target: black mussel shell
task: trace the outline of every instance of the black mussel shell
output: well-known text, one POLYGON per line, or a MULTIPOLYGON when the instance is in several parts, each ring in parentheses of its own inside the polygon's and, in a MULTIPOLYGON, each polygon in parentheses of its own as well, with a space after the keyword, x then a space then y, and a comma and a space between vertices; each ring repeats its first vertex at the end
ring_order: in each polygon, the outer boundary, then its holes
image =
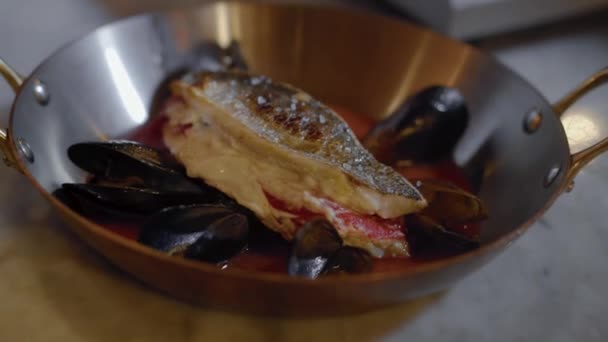
POLYGON ((324 270, 328 262, 342 246, 342 240, 331 223, 323 219, 314 219, 302 226, 297 232, 293 242, 291 254, 288 263, 288 274, 294 276, 302 276, 310 278, 317 278, 324 270))
POLYGON ((413 214, 405 216, 405 223, 408 230, 408 241, 414 253, 419 252, 425 247, 436 245, 447 247, 454 251, 464 251, 476 248, 480 246, 480 241, 463 235, 453 231, 436 221, 432 218, 417 214, 413 214), (410 238, 417 240, 415 241, 409 241, 410 238))
POLYGON ((63 188, 58 188, 52 192, 52 195, 61 202, 68 207, 73 210, 79 212, 82 210, 81 205, 77 199, 71 194, 71 192, 63 188))
POLYGON ((371 271, 372 265, 372 256, 366 251, 362 249, 348 246, 344 246, 338 250, 330 260, 324 272, 328 274, 337 274, 348 273, 346 274, 362 273, 371 271))
POLYGON ((72 145, 68 148, 68 156, 72 162, 82 169, 91 173, 97 177, 115 179, 130 179, 133 186, 140 185, 146 187, 150 187, 175 191, 195 191, 199 190, 199 185, 186 177, 181 166, 166 155, 157 150, 145 145, 135 142, 123 140, 113 140, 102 142, 85 142, 72 145))
POLYGON ((247 217, 241 214, 235 213, 218 219, 212 223, 204 230, 202 235, 191 245, 185 250, 184 257, 211 262, 218 262, 227 260, 242 250, 246 245, 248 240, 249 230, 247 217))
POLYGON ((442 86, 432 86, 421 91, 411 97, 390 116, 376 125, 361 142, 380 162, 391 164, 399 160, 407 160, 415 162, 432 162, 449 157, 454 147, 466 129, 469 119, 469 113, 464 98, 459 91, 453 88, 442 86))
POLYGON ((218 220, 236 214, 233 209, 219 205, 202 205, 177 206, 166 208, 157 213, 150 216, 144 221, 139 238, 139 242, 153 248, 172 254, 177 254, 182 253, 191 245, 204 235, 207 228, 218 220))
POLYGON ((112 211, 122 211, 135 214, 151 214, 159 211, 164 208, 179 205, 210 203, 217 203, 221 193, 203 192, 185 192, 169 191, 145 188, 129 187, 120 187, 94 184, 69 184, 63 184, 62 188, 77 200, 84 199, 88 203, 92 202, 102 207, 106 207, 112 211))

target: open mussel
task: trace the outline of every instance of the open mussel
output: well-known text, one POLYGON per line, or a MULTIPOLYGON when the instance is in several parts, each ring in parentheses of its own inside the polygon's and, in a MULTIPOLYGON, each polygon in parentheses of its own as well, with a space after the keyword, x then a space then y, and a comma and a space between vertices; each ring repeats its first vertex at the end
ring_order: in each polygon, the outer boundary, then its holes
POLYGON ((121 140, 113 140, 102 142, 85 142, 72 145, 68 148, 68 156, 72 162, 82 169, 103 180, 108 179, 114 181, 119 180, 131 186, 144 186, 173 191, 188 191, 195 192, 199 190, 200 186, 185 176, 181 166, 168 156, 153 148, 136 142, 121 140))
POLYGON ((103 214, 116 215, 122 217, 152 214, 164 208, 178 205, 197 204, 220 204, 237 208, 236 202, 218 190, 203 183, 195 181, 187 177, 182 167, 163 152, 137 142, 121 140, 113 140, 102 142, 88 142, 73 144, 68 150, 68 155, 73 162, 82 169, 91 173, 90 183, 63 184, 62 189, 56 193, 70 201, 70 206, 82 213, 86 212, 93 215, 103 214))
POLYGON ((92 174, 89 183, 65 184, 55 192, 58 198, 75 210, 105 220, 121 220, 133 218, 141 225, 139 240, 143 244, 168 253, 204 261, 217 262, 228 259, 243 249, 247 242, 249 233, 249 220, 252 214, 233 200, 218 190, 205 184, 196 182, 187 177, 182 167, 160 151, 132 141, 113 140, 105 142, 89 142, 72 145, 68 151, 69 158, 78 166, 92 174))
POLYGON ((405 224, 408 230, 408 241, 414 254, 418 252, 422 247, 443 246, 455 251, 463 251, 479 247, 480 239, 477 223, 487 218, 488 214, 482 202, 478 197, 451 183, 445 181, 426 179, 413 181, 428 202, 428 206, 418 213, 405 216, 405 224))
POLYGON ((453 88, 442 86, 432 86, 421 91, 409 98, 390 116, 376 125, 361 142, 381 162, 388 164, 401 160, 416 162, 432 162, 448 157, 467 127, 469 117, 469 113, 463 97, 459 91, 453 88))
POLYGON ((408 228, 408 237, 411 249, 414 254, 420 252, 421 249, 435 246, 437 245, 447 247, 455 251, 463 251, 473 249, 479 247, 480 243, 478 235, 467 235, 455 230, 440 223, 430 217, 418 214, 414 214, 405 216, 405 223, 408 228))
POLYGON ((488 217, 487 211, 483 203, 479 198, 463 189, 445 181, 427 179, 414 181, 414 183, 428 202, 428 206, 421 211, 421 214, 430 217, 444 224, 459 224, 477 222, 484 220, 488 217))
POLYGON ((85 184, 78 184, 66 183, 61 187, 76 201, 80 203, 86 202, 86 205, 95 205, 101 210, 105 208, 112 212, 119 212, 144 215, 158 212, 164 208, 179 205, 206 203, 214 203, 219 200, 221 192, 214 193, 210 191, 204 192, 190 192, 168 191, 148 188, 144 188, 125 186, 114 186, 84 183, 85 184))
POLYGON ((186 257, 204 261, 217 262, 228 259, 244 248, 247 242, 249 232, 248 221, 244 215, 224 206, 212 205, 193 205, 191 206, 179 206, 167 208, 151 216, 144 222, 139 239, 140 242, 152 248, 172 254, 184 255, 186 257))
POLYGON ((331 223, 323 219, 313 219, 301 227, 296 234, 293 243, 290 257, 288 261, 288 274, 294 276, 301 276, 314 279, 323 274, 334 273, 355 273, 368 271, 371 267, 371 256, 365 251, 351 247, 344 247, 342 240, 331 223))

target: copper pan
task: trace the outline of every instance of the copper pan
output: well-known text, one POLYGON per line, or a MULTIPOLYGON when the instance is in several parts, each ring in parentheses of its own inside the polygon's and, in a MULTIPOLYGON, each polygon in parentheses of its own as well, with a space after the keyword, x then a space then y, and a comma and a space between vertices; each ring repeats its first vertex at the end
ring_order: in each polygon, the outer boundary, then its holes
POLYGON ((107 25, 64 47, 47 59, 24 79, 0 59, 0 72, 16 92, 8 128, 0 131, 0 144, 7 164, 20 171, 50 202, 78 236, 117 266, 153 287, 176 297, 210 306, 243 311, 276 314, 322 314, 366 311, 445 289, 490 260, 523 233, 571 184, 578 171, 608 147, 606 139, 579 153, 571 154, 559 115, 578 98, 607 79, 608 71, 603 70, 592 76, 556 105, 549 104, 537 90, 496 60, 472 47, 411 24, 362 12, 305 6, 247 4, 230 2, 167 13, 141 15, 107 25), (397 272, 368 274, 308 281, 283 275, 219 269, 214 266, 167 256, 110 232, 70 210, 49 194, 62 183, 79 181, 84 174, 67 160, 66 148, 76 142, 122 136, 149 120, 164 81, 181 68, 210 41, 225 47, 236 41, 251 70, 301 87, 327 103, 338 104, 377 120, 391 112, 410 94, 432 84, 443 84, 458 88, 467 100, 472 116, 464 136, 455 148, 454 159, 468 174, 488 208, 490 219, 483 224, 482 248, 464 254, 403 269, 397 272))

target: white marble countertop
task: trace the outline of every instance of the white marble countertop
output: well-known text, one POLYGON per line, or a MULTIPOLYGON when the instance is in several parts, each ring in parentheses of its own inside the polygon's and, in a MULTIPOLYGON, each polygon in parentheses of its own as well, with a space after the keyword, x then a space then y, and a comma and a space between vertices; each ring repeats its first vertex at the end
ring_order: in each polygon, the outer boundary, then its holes
MULTIPOLYGON (((307 320, 260 318, 211 311, 179 302, 150 291, 109 265, 69 233, 32 186, 13 170, 0 167, 0 341, 213 341, 226 339, 311 341, 316 340, 453 341, 608 341, 608 297, 602 293, 608 286, 608 230, 604 216, 608 201, 604 195, 608 185, 608 158, 602 157, 582 172, 578 178, 575 191, 559 199, 546 215, 509 249, 484 268, 462 281, 448 292, 399 307, 358 316, 307 320)), ((608 30, 606 13, 591 20, 577 21, 488 40, 480 43, 539 88, 553 102, 590 73, 608 64, 608 30)), ((1 0, 0 5, 0 55, 26 74, 48 54, 65 42, 111 19, 102 2, 75 0, 56 0, 51 3, 40 0, 1 0)), ((608 91, 607 87, 595 92, 572 110, 594 111, 608 116, 608 91)), ((0 110, 6 114, 12 98, 10 89, 3 83, 0 87, 0 110)))

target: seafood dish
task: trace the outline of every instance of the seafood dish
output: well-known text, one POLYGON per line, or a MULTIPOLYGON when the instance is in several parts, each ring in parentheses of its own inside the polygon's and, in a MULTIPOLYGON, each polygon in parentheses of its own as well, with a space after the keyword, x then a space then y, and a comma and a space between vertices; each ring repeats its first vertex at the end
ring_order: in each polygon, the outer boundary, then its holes
POLYGON ((450 153, 467 126, 468 113, 464 99, 456 89, 440 86, 429 87, 414 94, 390 116, 378 123, 370 123, 363 134, 355 134, 345 111, 340 113, 294 86, 241 70, 192 72, 170 83, 171 92, 156 120, 153 134, 161 141, 160 148, 130 137, 119 140, 81 142, 71 145, 67 152, 71 161, 90 175, 81 183, 64 184, 55 194, 64 203, 85 216, 147 246, 172 255, 216 264, 223 268, 237 267, 286 273, 313 279, 323 275, 375 272, 384 261, 417 260, 432 250, 454 254, 478 247, 480 238, 479 223, 488 216, 482 201, 467 188, 466 180, 455 182, 449 177, 425 177, 415 171, 425 167, 459 169, 450 162, 450 153))
POLYGON ((380 163, 360 144, 347 124, 333 111, 301 91, 286 85, 238 72, 207 73, 199 73, 191 83, 179 82, 173 84, 174 92, 182 101, 176 101, 165 110, 169 120, 164 131, 164 140, 172 154, 184 165, 189 176, 202 179, 254 212, 267 227, 278 232, 287 240, 293 239, 297 227, 303 224, 309 217, 320 216, 330 221, 347 244, 365 249, 377 257, 407 255, 407 248, 400 224, 395 219, 423 208, 427 205, 418 190, 392 168, 380 163))

